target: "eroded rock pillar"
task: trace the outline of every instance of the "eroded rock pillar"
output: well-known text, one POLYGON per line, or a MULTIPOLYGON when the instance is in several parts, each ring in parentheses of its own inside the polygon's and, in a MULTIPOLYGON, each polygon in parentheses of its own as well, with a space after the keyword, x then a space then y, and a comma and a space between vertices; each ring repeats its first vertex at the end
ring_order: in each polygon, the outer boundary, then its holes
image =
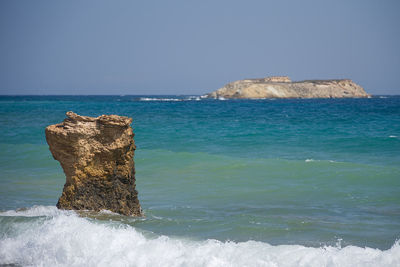
POLYGON ((66 112, 67 118, 61 123, 49 126, 45 129, 46 139, 53 157, 60 162, 66 176, 66 181, 62 194, 56 206, 61 209, 86 210, 99 211, 103 209, 126 215, 141 216, 141 209, 135 188, 135 179, 134 156, 135 146, 133 138, 134 134, 131 127, 132 119, 127 117, 112 115, 103 115, 96 118, 78 115, 72 112, 66 112))

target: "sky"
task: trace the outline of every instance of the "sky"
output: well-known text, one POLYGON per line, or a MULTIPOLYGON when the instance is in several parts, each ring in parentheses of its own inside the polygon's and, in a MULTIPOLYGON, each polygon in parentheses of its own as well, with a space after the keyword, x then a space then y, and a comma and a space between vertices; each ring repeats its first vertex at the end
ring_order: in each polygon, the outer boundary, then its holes
POLYGON ((211 92, 230 82, 246 78, 258 78, 275 75, 288 75, 292 80, 349 78, 362 86, 370 94, 400 94, 400 1, 392 0, 359 1, 339 0, 332 1, 288 0, 275 1, 257 0, 235 1, 214 0, 154 1, 87 0, 83 1, 37 0, 0 0, 0 94, 14 95, 29 94, 52 95, 99 95, 112 94, 147 95, 151 94, 160 95, 176 94, 195 95, 211 92))

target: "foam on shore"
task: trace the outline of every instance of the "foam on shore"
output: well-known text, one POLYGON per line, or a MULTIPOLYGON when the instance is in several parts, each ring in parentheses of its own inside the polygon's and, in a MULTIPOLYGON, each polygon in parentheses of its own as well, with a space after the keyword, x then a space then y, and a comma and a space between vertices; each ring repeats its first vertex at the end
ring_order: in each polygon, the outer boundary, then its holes
POLYGON ((222 242, 215 240, 196 241, 164 236, 151 237, 128 225, 111 223, 79 217, 75 212, 58 210, 54 207, 37 206, 29 209, 18 211, 8 211, 0 213, 0 223, 3 235, 0 240, 0 264, 9 264, 41 266, 189 266, 400 266, 400 246, 398 241, 390 249, 382 251, 378 249, 349 246, 343 248, 329 246, 316 248, 297 245, 282 245, 274 246, 264 242, 249 241, 245 242, 222 242), (8 222, 12 217, 20 219, 8 222))

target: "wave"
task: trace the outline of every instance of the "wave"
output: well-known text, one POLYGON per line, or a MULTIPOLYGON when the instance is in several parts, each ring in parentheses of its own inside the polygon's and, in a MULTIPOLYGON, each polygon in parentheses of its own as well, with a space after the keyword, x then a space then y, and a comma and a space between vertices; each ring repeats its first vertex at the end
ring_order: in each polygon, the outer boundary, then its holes
POLYGON ((323 162, 338 163, 336 161, 330 160, 317 160, 311 159, 307 159, 304 161, 308 163, 309 162, 323 162))
POLYGON ((166 98, 148 97, 143 97, 139 98, 139 101, 159 101, 165 102, 173 101, 171 102, 184 101, 199 101, 203 99, 205 97, 201 96, 189 96, 185 98, 166 98))
MULTIPOLYGON (((215 240, 198 241, 164 236, 150 236, 129 225, 119 224, 101 221, 80 217, 75 212, 58 210, 54 207, 37 206, 30 209, 18 211, 9 211, 0 213, 0 220, 12 216, 29 217, 29 222, 23 221, 13 221, 11 230, 1 233, 0 246, 0 264, 9 264, 43 266, 167 266, 400 266, 400 245, 397 241, 390 249, 382 251, 378 249, 349 246, 343 248, 328 246, 317 248, 294 245, 280 245, 274 246, 264 242, 249 241, 245 242, 222 242, 215 240), (32 220, 34 215, 39 216, 45 216, 46 220, 32 220)), ((2 227, 8 223, 1 222, 2 227)))
POLYGON ((7 217, 14 217, 18 216, 25 217, 36 217, 43 216, 52 217, 64 214, 72 214, 75 212, 71 211, 60 210, 53 206, 34 206, 30 208, 23 208, 15 210, 10 210, 2 212, 0 212, 0 216, 7 217))
MULTIPOLYGON (((192 101, 211 100, 209 99, 216 100, 224 101, 228 100, 232 100, 232 99, 221 97, 222 96, 215 98, 208 98, 208 96, 206 95, 202 95, 200 96, 189 96, 181 98, 172 98, 152 97, 141 97, 140 96, 139 101, 170 101, 174 102, 181 101, 192 101)), ((245 100, 258 100, 256 101, 265 100, 269 101, 272 100, 278 100, 275 98, 249 98, 245 100)), ((137 101, 137 98, 136 100, 133 101, 137 101)), ((119 101, 119 99, 116 100, 119 101)))
POLYGON ((143 101, 182 101, 185 99, 171 98, 154 98, 142 97, 138 100, 143 101))

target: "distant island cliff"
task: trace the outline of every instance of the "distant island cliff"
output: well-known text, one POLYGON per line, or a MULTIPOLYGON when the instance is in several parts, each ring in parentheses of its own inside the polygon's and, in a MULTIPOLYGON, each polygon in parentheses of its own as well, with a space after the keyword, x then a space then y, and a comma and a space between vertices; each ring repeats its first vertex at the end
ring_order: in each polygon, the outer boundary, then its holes
POLYGON ((205 96, 209 98, 240 98, 245 99, 249 98, 253 99, 268 98, 341 98, 364 97, 370 97, 363 88, 349 79, 325 80, 309 80, 292 82, 290 78, 286 76, 275 76, 256 79, 247 79, 235 81, 227 84, 223 87, 205 96))

